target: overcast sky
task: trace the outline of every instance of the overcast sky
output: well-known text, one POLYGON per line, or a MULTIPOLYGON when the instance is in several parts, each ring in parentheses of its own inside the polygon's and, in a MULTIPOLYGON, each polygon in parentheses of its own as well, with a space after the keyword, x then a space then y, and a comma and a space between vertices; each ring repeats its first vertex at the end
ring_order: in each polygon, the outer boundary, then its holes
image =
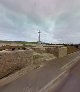
POLYGON ((38 39, 38 30, 41 30, 41 40, 44 42, 61 43, 80 43, 80 0, 0 0, 0 40, 19 40, 30 41, 37 41, 38 39))

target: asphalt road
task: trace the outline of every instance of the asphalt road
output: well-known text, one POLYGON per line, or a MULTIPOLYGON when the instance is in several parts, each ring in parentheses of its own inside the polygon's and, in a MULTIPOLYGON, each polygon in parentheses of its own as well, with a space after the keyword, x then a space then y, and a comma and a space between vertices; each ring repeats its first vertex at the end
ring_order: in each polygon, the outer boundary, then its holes
MULTIPOLYGON (((58 86, 56 91, 55 92, 80 92, 80 60, 77 65, 71 69, 70 73, 67 79, 65 79, 67 80, 62 83, 60 83, 62 84, 58 86)), ((52 90, 48 92, 54 92, 53 90, 55 89, 52 90)))
MULTIPOLYGON (((75 59, 75 58, 80 56, 80 52, 73 54, 60 59, 58 59, 51 61, 45 66, 39 69, 34 70, 20 78, 11 83, 4 86, 0 88, 0 92, 39 92, 39 90, 40 90, 47 84, 54 79, 60 74, 61 74, 62 71, 60 70, 62 66, 63 66, 71 61, 75 59)), ((66 83, 64 87, 63 85, 63 88, 61 87, 62 90, 57 91, 59 92, 80 92, 80 91, 76 90, 79 88, 80 80, 80 69, 79 71, 80 67, 80 63, 74 70, 73 68, 73 72, 71 72, 70 78, 67 80, 70 81, 66 83), (75 85, 78 84, 78 86, 75 85), (74 91, 72 90, 75 89, 74 91), (71 86, 73 87, 70 87, 71 86), (69 88, 69 91, 68 90, 69 88)))

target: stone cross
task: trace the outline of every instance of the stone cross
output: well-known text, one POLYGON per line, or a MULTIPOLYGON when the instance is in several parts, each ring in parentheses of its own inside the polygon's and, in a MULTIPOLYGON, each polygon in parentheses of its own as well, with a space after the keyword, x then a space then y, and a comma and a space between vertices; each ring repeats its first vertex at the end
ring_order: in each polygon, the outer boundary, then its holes
POLYGON ((38 34, 39 32, 38 42, 40 43, 41 42, 40 37, 40 33, 41 35, 40 29, 39 31, 38 34))

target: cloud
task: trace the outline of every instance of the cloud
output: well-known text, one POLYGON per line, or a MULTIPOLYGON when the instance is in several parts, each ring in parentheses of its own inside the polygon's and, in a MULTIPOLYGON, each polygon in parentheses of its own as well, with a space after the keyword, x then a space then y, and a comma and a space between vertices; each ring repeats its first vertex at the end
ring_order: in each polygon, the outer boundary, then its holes
POLYGON ((7 8, 12 9, 15 11, 27 14, 27 15, 31 15, 35 17, 36 16, 40 16, 38 17, 45 16, 43 17, 48 16, 46 17, 51 16, 53 16, 51 17, 56 16, 64 12, 69 12, 79 10, 80 6, 80 1, 78 0, 0 0, 0 3, 6 6, 7 8))
POLYGON ((70 43, 68 42, 80 43, 80 10, 80 1, 78 0, 0 0, 0 35, 1 35, 0 39, 18 40, 33 41, 37 41, 38 37, 38 30, 41 30, 41 40, 46 42, 63 43, 63 42, 70 43))
POLYGON ((56 25, 54 34, 56 39, 60 42, 62 43, 66 42, 67 43, 79 43, 80 41, 80 13, 79 12, 75 12, 74 14, 74 12, 70 14, 66 14, 61 16, 60 15, 55 24, 56 25))

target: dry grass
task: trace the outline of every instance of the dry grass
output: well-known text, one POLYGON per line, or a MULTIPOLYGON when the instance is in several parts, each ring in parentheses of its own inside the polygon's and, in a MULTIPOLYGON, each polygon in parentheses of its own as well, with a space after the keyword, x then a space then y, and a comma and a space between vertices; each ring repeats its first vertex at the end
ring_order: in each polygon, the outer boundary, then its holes
POLYGON ((67 52, 68 54, 78 51, 79 49, 73 46, 67 46, 67 52))
POLYGON ((44 64, 42 63, 46 63, 47 60, 51 59, 55 59, 56 58, 53 54, 47 53, 42 53, 44 54, 34 52, 33 57, 33 63, 39 65, 44 64))

